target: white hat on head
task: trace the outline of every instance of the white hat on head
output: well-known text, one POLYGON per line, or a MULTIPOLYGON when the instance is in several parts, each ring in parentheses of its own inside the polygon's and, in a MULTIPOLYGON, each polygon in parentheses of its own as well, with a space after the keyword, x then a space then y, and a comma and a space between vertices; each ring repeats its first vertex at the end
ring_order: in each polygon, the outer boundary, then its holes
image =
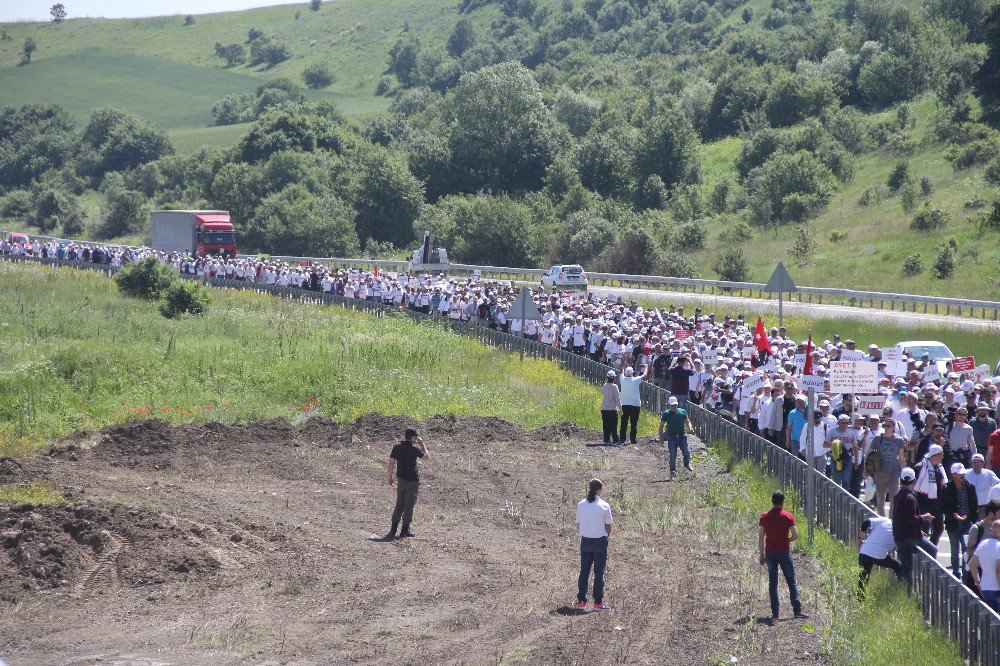
POLYGON ((950 472, 953 474, 963 474, 966 472, 966 468, 964 467, 963 463, 959 462, 955 462, 955 463, 951 465, 950 472))
POLYGON ((925 458, 929 458, 935 455, 941 454, 945 451, 941 446, 936 444, 932 444, 929 448, 925 458))
POLYGON ((912 482, 916 479, 916 475, 914 470, 910 467, 904 467, 901 471, 900 476, 901 480, 908 482, 912 482))
POLYGON ((678 400, 676 397, 672 396, 668 399, 667 404, 670 405, 679 405, 678 400))

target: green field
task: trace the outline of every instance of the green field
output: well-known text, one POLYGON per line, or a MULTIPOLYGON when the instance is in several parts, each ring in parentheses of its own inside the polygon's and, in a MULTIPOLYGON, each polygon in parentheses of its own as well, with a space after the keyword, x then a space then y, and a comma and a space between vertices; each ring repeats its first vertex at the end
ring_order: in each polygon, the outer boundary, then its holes
POLYGON ((368 412, 408 414, 421 419, 437 414, 497 416, 529 427, 568 420, 598 428, 599 393, 585 382, 571 378, 549 362, 518 359, 432 327, 415 326, 405 317, 374 318, 331 307, 305 306, 247 292, 212 291, 213 305, 207 317, 174 321, 161 318, 154 304, 121 297, 112 281, 96 273, 0 263, 0 433, 0 456, 27 454, 45 446, 48 438, 80 429, 154 417, 173 422, 244 421, 281 416, 292 419, 311 412, 346 421, 368 412))
MULTIPOLYGON (((76 19, 71 18, 61 23, 16 23, 3 25, 12 40, 0 43, 0 87, 5 105, 39 101, 63 104, 82 122, 93 107, 107 104, 127 109, 169 128, 202 126, 211 122, 211 104, 227 94, 249 91, 266 79, 285 76, 301 84, 301 71, 312 62, 326 62, 336 72, 337 80, 317 96, 334 98, 348 113, 361 115, 386 110, 390 100, 374 95, 375 82, 387 66, 389 49, 403 31, 404 23, 427 44, 442 45, 458 17, 453 0, 344 0, 324 4, 319 12, 310 11, 308 4, 275 6, 236 12, 198 15, 193 26, 183 26, 183 17, 175 16, 136 19, 76 19), (229 70, 214 53, 214 43, 245 42, 247 30, 255 26, 289 46, 290 59, 272 68, 237 66, 229 70), (29 35, 38 45, 30 64, 19 67, 21 46, 29 35)), ((486 24, 496 8, 475 13, 475 21, 486 24)))

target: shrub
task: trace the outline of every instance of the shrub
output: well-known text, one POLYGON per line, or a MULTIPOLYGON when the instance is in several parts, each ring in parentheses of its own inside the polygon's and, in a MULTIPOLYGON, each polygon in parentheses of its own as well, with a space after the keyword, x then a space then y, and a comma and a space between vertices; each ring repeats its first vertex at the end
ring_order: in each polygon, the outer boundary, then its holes
POLYGON ((330 67, 324 63, 312 63, 305 68, 302 73, 302 77, 307 86, 313 89, 323 88, 331 84, 336 79, 330 67))
POLYGON ((692 278, 699 278, 700 276, 696 270, 693 263, 683 253, 668 253, 665 258, 662 267, 663 275, 669 277, 692 278))
POLYGON ((115 274, 114 279, 119 290, 122 294, 132 297, 150 300, 157 299, 170 285, 173 281, 179 279, 171 267, 160 263, 156 257, 148 257, 140 261, 126 264, 115 274))
POLYGON ((842 231, 834 230, 830 232, 829 239, 831 243, 837 243, 844 240, 848 239, 848 233, 842 231))
POLYGON ((738 221, 720 232, 718 237, 721 242, 728 245, 735 245, 747 242, 752 239, 752 230, 749 224, 743 220, 738 221))
POLYGON ((892 192, 898 191, 909 178, 909 165, 905 162, 899 162, 894 168, 887 180, 887 185, 892 192))
POLYGON ((984 180, 989 184, 995 186, 1000 185, 1000 156, 990 161, 985 170, 984 175, 984 180))
POLYGON ((877 187, 875 188, 866 188, 859 199, 858 204, 863 207, 880 204, 882 197, 881 189, 877 187))
POLYGON ((381 75, 376 83, 375 90, 375 94, 381 96, 386 94, 392 89, 393 78, 388 75, 381 75))
POLYGON ((934 276, 939 279, 947 279, 951 277, 957 265, 955 244, 952 240, 950 243, 942 245, 938 248, 938 254, 933 265, 934 276))
POLYGON ((924 270, 924 266, 919 253, 910 255, 905 258, 902 265, 902 271, 905 276, 912 277, 921 274, 924 270))
POLYGON ((190 26, 195 24, 195 18, 194 16, 189 14, 185 18, 183 24, 185 26, 190 26))
POLYGON ((679 249, 689 250, 698 249, 703 249, 706 243, 708 232, 704 221, 698 220, 694 220, 683 224, 678 227, 673 239, 673 245, 679 249))
POLYGON ((937 208, 930 208, 929 203, 925 203, 920 212, 918 212, 910 222, 909 227, 915 230, 929 232, 937 231, 945 227, 951 220, 951 215, 945 211, 937 208))
POLYGON ((992 205, 991 210, 980 214, 980 226, 983 231, 1000 231, 1000 199, 992 201, 992 205))
POLYGON ((201 315, 207 310, 210 300, 208 293, 202 285, 177 278, 169 284, 160 296, 159 311, 164 317, 173 318, 186 314, 193 315, 201 315))
POLYGON ((719 276, 721 280, 737 282, 741 282, 747 279, 749 268, 747 259, 741 248, 731 248, 718 257, 713 269, 719 276))
POLYGON ((804 266, 808 264, 809 260, 812 255, 814 243, 813 238, 807 227, 803 226, 798 227, 795 234, 795 238, 792 246, 789 250, 789 254, 793 257, 800 266, 804 266))
POLYGON ((920 182, 920 189, 923 196, 929 196, 933 191, 933 185, 932 181, 930 177, 925 175, 921 177, 920 182))
POLYGON ((903 210, 907 213, 910 213, 916 207, 918 196, 916 187, 912 181, 907 180, 900 189, 900 199, 903 210))

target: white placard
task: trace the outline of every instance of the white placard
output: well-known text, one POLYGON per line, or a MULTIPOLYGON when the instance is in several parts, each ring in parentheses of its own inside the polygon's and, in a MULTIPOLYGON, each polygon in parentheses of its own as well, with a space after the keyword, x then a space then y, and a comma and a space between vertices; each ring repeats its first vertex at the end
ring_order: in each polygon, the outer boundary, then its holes
POLYGON ((716 349, 710 349, 705 351, 703 355, 703 363, 707 365, 712 365, 714 368, 718 363, 720 350, 716 349))
POLYGON ((814 389, 818 392, 824 391, 826 378, 822 376, 812 375, 805 375, 800 378, 799 384, 802 390, 814 389))
POLYGON ((760 374, 754 374, 744 380, 742 385, 744 394, 751 396, 758 390, 763 387, 766 380, 764 376, 760 374))
POLYGON ((896 361, 903 361, 903 353, 901 348, 897 347, 894 347, 883 351, 882 359, 888 363, 886 364, 891 364, 896 361))
POLYGON ((802 353, 803 354, 795 354, 793 359, 796 371, 796 374, 801 374, 804 368, 806 359, 806 354, 802 353))
POLYGON ((711 329, 712 325, 710 321, 706 320, 702 322, 701 322, 700 326, 703 331, 707 331, 711 329))
POLYGON ((974 382, 981 383, 987 380, 991 377, 990 369, 988 364, 982 364, 973 371, 972 379, 974 382))
POLYGON ((830 383, 830 390, 835 393, 872 393, 876 391, 878 386, 878 379, 877 364, 873 362, 855 361, 833 361, 830 365, 829 375, 830 383))
POLYGON ((880 415, 885 406, 887 396, 883 394, 859 394, 857 397, 857 413, 864 415, 880 415))
POLYGON ((887 363, 886 370, 886 375, 892 377, 905 376, 907 371, 907 363, 902 361, 891 361, 887 363))
POLYGON ((923 378, 924 382, 930 382, 939 381, 941 378, 940 371, 936 363, 931 362, 923 373, 923 378))
POLYGON ((865 354, 860 350, 848 350, 846 349, 841 351, 840 358, 841 361, 863 361, 865 354))

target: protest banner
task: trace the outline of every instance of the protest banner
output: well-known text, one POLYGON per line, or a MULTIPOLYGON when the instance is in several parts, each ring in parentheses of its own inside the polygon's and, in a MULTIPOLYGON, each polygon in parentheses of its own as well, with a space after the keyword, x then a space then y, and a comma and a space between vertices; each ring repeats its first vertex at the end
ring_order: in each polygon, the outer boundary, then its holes
POLYGON ((886 403, 886 396, 882 394, 859 394, 857 397, 857 413, 868 416, 871 415, 881 415, 886 403))
POLYGON ((871 393, 877 390, 878 380, 877 364, 873 362, 855 361, 833 361, 830 365, 829 375, 830 383, 830 391, 838 393, 871 393))

